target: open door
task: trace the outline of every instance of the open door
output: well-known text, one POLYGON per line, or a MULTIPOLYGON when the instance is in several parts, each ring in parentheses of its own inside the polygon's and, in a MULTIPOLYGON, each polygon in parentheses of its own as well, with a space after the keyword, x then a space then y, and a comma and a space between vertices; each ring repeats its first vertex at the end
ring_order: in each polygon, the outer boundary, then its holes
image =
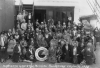
POLYGON ((36 9, 35 8, 34 14, 35 22, 38 18, 39 23, 43 22, 44 20, 45 18, 46 20, 46 10, 36 9))

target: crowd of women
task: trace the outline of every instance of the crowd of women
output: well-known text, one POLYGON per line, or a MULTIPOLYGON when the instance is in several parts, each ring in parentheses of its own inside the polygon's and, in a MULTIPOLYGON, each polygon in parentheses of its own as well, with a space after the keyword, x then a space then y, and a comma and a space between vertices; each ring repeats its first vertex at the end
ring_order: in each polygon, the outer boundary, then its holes
POLYGON ((65 62, 77 64, 91 64, 95 63, 95 57, 94 52, 96 49, 95 38, 93 32, 89 32, 85 31, 84 26, 82 24, 76 25, 69 20, 67 21, 69 22, 62 22, 58 21, 58 22, 55 26, 55 22, 51 17, 46 23, 45 19, 43 22, 39 23, 36 19, 35 26, 33 25, 32 20, 28 19, 28 21, 26 21, 25 16, 22 20, 21 13, 19 13, 19 17, 21 17, 19 20, 17 17, 17 21, 16 28, 12 29, 13 30, 9 29, 8 31, 2 31, 0 35, 0 54, 0 60, 1 62, 5 62, 6 60, 10 59, 14 62, 23 62, 24 60, 28 60, 33 62, 37 61, 36 56, 35 58, 35 53, 36 49, 40 47, 44 47, 47 48, 48 52, 47 60, 45 61, 52 63, 56 63, 65 62))

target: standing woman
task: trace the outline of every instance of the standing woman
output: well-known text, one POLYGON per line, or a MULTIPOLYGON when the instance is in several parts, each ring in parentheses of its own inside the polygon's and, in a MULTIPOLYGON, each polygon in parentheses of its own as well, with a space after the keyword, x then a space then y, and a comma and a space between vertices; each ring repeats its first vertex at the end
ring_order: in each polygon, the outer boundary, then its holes
POLYGON ((21 51, 21 47, 19 43, 17 41, 17 43, 14 48, 13 53, 12 61, 15 62, 19 62, 20 60, 21 51))
POLYGON ((78 43, 74 38, 73 43, 73 63, 76 64, 78 63, 77 55, 77 51, 78 43))
POLYGON ((1 33, 0 40, 0 60, 2 63, 5 62, 8 57, 7 51, 7 47, 5 45, 5 41, 4 34, 1 33))
POLYGON ((21 53, 21 60, 23 61, 25 58, 26 51, 27 43, 25 39, 24 40, 24 36, 20 42, 21 48, 22 55, 21 53))
POLYGON ((48 61, 51 63, 56 63, 57 61, 56 55, 56 51, 58 43, 57 38, 56 40, 55 35, 51 41, 50 40, 50 45, 49 52, 48 61))
POLYGON ((8 46, 7 51, 9 54, 9 56, 12 56, 14 46, 16 45, 16 41, 13 37, 12 35, 8 41, 8 46))

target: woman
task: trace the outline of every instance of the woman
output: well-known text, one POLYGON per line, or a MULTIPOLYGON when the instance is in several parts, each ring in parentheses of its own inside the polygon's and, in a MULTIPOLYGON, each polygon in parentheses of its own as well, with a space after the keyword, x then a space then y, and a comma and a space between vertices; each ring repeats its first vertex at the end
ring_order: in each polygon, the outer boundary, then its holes
POLYGON ((78 63, 77 55, 77 51, 78 43, 75 39, 73 42, 73 63, 76 64, 78 63))
POLYGON ((13 52, 14 46, 16 45, 16 41, 13 37, 12 35, 8 41, 8 47, 7 51, 9 54, 9 56, 11 56, 13 52))
POLYGON ((29 45, 31 45, 35 47, 34 43, 34 39, 32 38, 30 38, 29 45))
POLYGON ((48 61, 51 63, 56 63, 57 62, 56 55, 57 43, 57 39, 56 41, 55 36, 50 42, 50 46, 49 50, 48 61))
POLYGON ((26 51, 27 43, 25 39, 23 37, 21 41, 20 40, 21 50, 22 54, 21 55, 21 60, 24 60, 25 58, 26 51))
POLYGON ((29 19, 27 26, 28 29, 32 27, 31 21, 29 19))
POLYGON ((21 29, 26 30, 27 28, 27 24, 25 20, 23 20, 23 23, 21 25, 21 29))
POLYGON ((63 22, 63 30, 66 30, 66 24, 67 23, 63 22))
POLYGON ((57 62, 60 63, 61 61, 62 49, 61 42, 58 42, 58 44, 56 52, 57 62))
POLYGON ((48 45, 49 46, 50 46, 49 42, 50 42, 49 36, 50 37, 48 29, 45 29, 45 39, 48 45))
POLYGON ((1 34, 0 39, 0 60, 2 63, 6 61, 8 57, 7 50, 7 46, 5 44, 4 36, 5 35, 1 34))
POLYGON ((15 62, 19 62, 20 60, 21 51, 21 47, 19 43, 17 41, 17 43, 14 48, 13 51, 12 61, 15 62))

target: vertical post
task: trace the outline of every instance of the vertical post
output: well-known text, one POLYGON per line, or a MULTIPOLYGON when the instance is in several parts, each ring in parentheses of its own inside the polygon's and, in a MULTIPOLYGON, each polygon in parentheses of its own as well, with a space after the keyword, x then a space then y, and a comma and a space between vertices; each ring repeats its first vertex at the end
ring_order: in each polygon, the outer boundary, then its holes
POLYGON ((34 17, 34 0, 33 0, 33 4, 32 11, 32 20, 33 24, 35 24, 34 17))
POLYGON ((22 12, 22 9, 23 5, 22 0, 20 0, 19 8, 19 12, 22 12))

